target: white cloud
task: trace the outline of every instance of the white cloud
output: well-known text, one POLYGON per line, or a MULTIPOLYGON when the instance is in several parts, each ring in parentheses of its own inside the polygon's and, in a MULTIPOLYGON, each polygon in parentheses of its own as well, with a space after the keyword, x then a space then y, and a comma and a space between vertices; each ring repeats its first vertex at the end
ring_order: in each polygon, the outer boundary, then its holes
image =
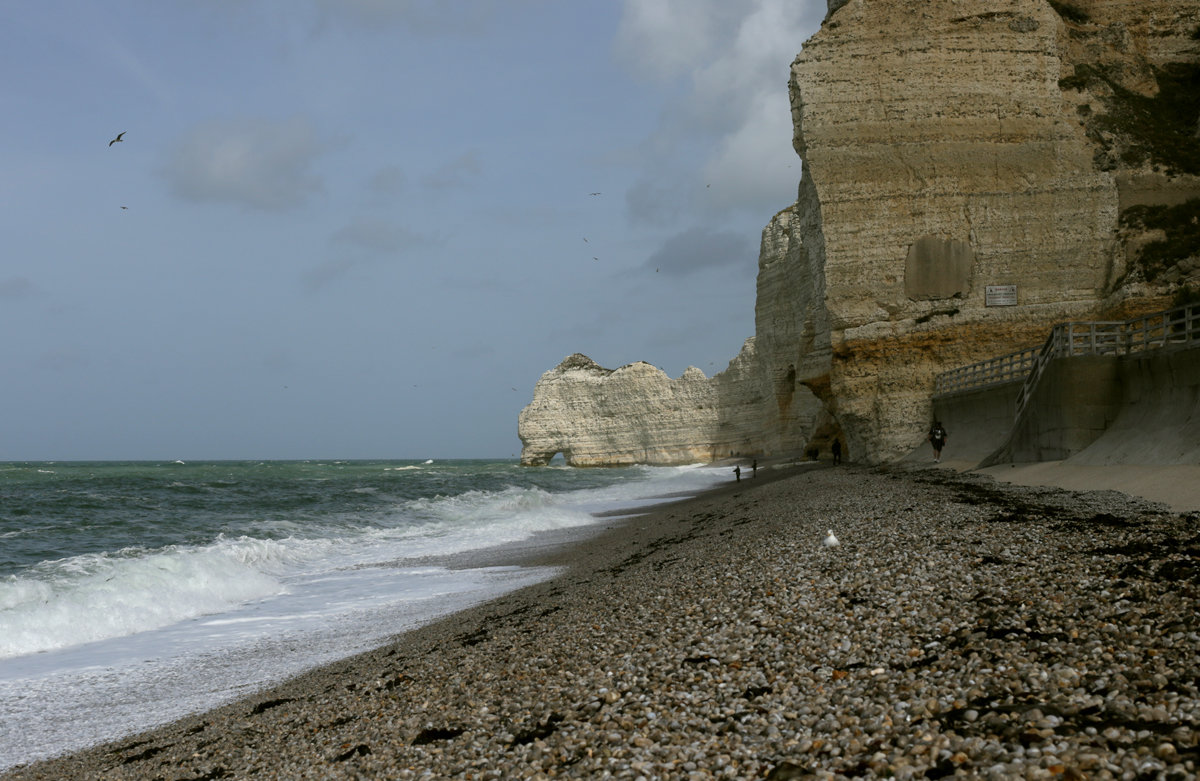
POLYGON ((675 78, 691 71, 711 53, 723 31, 731 24, 736 25, 746 6, 724 0, 626 0, 618 29, 616 45, 618 56, 630 64, 641 75, 662 80, 675 78))
POLYGON ((310 170, 325 147, 312 125, 305 119, 274 120, 258 118, 240 118, 211 122, 196 128, 182 139, 171 153, 163 172, 172 191, 183 198, 200 201, 232 202, 267 210, 284 210, 301 205, 313 194, 322 190, 322 180, 310 170))
POLYGON ((789 66, 807 38, 818 28, 826 9, 825 0, 749 0, 732 4, 725 0, 626 0, 615 47, 617 54, 635 74, 654 80, 678 80, 682 93, 665 108, 655 134, 644 145, 643 176, 630 193, 631 216, 641 220, 649 213, 634 194, 670 188, 676 202, 689 204, 680 211, 701 210, 711 217, 736 210, 746 213, 769 213, 792 201, 801 172, 791 146, 791 120, 787 86, 789 66))

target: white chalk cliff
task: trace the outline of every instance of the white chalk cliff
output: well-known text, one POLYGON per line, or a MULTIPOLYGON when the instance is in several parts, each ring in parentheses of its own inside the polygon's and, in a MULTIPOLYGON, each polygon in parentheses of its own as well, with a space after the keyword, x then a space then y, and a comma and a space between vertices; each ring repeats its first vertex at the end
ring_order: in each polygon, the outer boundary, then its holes
POLYGON ((577 465, 701 462, 734 454, 794 455, 841 437, 851 460, 893 460, 921 441, 928 422, 933 378, 945 369, 1040 343, 1051 324, 1071 319, 1122 318, 1165 306, 1179 287, 1200 282, 1195 222, 1200 213, 1200 66, 1200 0, 831 0, 829 16, 792 65, 790 86, 795 148, 803 162, 797 202, 779 213, 764 228, 758 269, 755 334, 727 370, 710 379, 692 367, 675 381, 644 362, 609 371, 576 354, 542 377, 519 420, 523 464, 542 464, 558 452, 577 465), (989 305, 988 286, 1016 285, 1016 306, 989 305))

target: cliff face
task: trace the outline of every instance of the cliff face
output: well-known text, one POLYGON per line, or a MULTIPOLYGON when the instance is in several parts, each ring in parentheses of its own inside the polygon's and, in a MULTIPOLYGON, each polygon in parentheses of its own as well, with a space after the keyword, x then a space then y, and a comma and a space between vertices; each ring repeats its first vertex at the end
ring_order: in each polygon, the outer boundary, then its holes
POLYGON ((697 460, 734 451, 774 454, 801 452, 839 435, 855 460, 890 461, 920 442, 927 427, 933 377, 947 368, 1038 344, 1054 322, 1124 316, 1165 306, 1176 287, 1200 279, 1200 0, 831 0, 829 16, 792 65, 790 85, 795 147, 804 164, 798 199, 765 227, 759 263, 755 338, 726 372, 708 380, 691 368, 679 381, 641 371, 620 392, 654 414, 613 416, 596 393, 612 398, 611 378, 588 386, 566 384, 562 366, 544 376, 520 420, 528 464, 547 452, 579 452, 585 429, 606 432, 586 448, 588 463, 697 460), (988 287, 1015 285, 1015 305, 1000 306, 988 287), (570 386, 573 410, 551 400, 570 386), (742 423, 731 431, 732 402, 742 423), (543 413, 554 405, 556 424, 543 413))
MULTIPOLYGON (((1195 147, 1196 97, 1192 96, 1189 123, 1161 129, 1178 143, 1149 144, 1147 97, 1160 94, 1166 65, 1195 57, 1200 4, 1189 2, 1136 3, 1132 0, 1061 3, 1027 0, 889 2, 851 0, 834 12, 793 63, 791 85, 796 150, 806 162, 798 210, 819 213, 820 237, 805 245, 823 274, 829 335, 814 327, 812 340, 829 339, 833 352, 826 368, 812 363, 801 383, 829 387, 827 406, 857 450, 873 460, 889 460, 920 442, 927 423, 932 378, 943 369, 1038 343, 1052 323, 1098 316, 1107 304, 1147 308, 1162 305, 1120 235, 1122 191, 1154 177, 1173 182, 1175 201, 1183 193, 1200 194, 1194 178, 1182 170, 1167 171, 1162 147, 1195 147), (1016 285, 1017 306, 987 306, 989 285, 1016 285)), ((1140 197, 1155 197, 1166 187, 1146 186, 1140 197)))
POLYGON ((573 466, 610 466, 640 464, 681 464, 707 462, 735 453, 753 453, 762 427, 758 412, 763 402, 748 370, 755 366, 753 340, 749 340, 727 370, 711 379, 692 366, 674 381, 660 369, 642 361, 613 370, 605 369, 580 353, 567 357, 555 368, 543 374, 535 388, 533 402, 520 412, 519 430, 523 445, 521 463, 528 465, 544 465, 559 452, 573 466))

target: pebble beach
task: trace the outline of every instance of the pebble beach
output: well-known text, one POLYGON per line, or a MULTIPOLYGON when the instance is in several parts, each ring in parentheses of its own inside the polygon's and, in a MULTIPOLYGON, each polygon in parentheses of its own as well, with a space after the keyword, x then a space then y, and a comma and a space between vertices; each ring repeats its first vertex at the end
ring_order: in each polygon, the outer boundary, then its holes
POLYGON ((605 523, 598 535, 495 553, 503 562, 559 566, 559 576, 399 636, 386 646, 320 669, 218 709, 107 745, 8 771, 2 779, 541 779, 793 779, 870 778, 1188 779, 1198 777, 1200 721, 1200 515, 1111 491, 1080 492, 997 483, 993 478, 929 468, 817 467, 769 468, 702 496, 605 523), (823 544, 832 529, 840 544, 823 544))

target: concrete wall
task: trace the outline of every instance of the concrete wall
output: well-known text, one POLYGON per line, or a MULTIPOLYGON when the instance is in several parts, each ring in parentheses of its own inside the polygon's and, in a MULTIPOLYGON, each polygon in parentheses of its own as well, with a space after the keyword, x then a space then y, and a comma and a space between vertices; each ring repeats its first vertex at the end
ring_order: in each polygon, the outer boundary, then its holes
MULTIPOLYGON (((1011 462, 1018 463, 1065 460, 1081 464, 1200 464, 1200 349, 1150 351, 1126 357, 1086 356, 1054 359, 1046 368, 1024 411, 994 453, 982 459, 981 466, 1011 462)), ((983 392, 970 408, 960 403, 958 410, 967 426, 978 420, 980 430, 995 432, 1002 409, 1012 403, 999 394, 983 392)))
POLYGON ((1117 417, 1099 437, 1084 449, 1070 457, 1072 463, 1096 465, 1115 464, 1200 464, 1200 349, 1148 352, 1120 359, 1120 370, 1123 395, 1117 417))
MULTIPOLYGON (((1017 397, 1023 382, 1015 381, 976 390, 967 391, 936 397, 933 401, 933 417, 941 421, 947 432, 948 439, 942 455, 945 460, 956 462, 968 461, 974 463, 980 462, 1004 445, 1010 435, 1015 417, 1017 397)), ((931 445, 926 443, 913 451, 905 461, 927 461, 932 455, 931 445)))
POLYGON ((1028 462, 1062 460, 1084 449, 1102 435, 1117 417, 1122 403, 1123 392, 1119 358, 1104 356, 1082 356, 1054 359, 1048 364, 1024 411, 1014 426, 1007 461, 1028 462))

